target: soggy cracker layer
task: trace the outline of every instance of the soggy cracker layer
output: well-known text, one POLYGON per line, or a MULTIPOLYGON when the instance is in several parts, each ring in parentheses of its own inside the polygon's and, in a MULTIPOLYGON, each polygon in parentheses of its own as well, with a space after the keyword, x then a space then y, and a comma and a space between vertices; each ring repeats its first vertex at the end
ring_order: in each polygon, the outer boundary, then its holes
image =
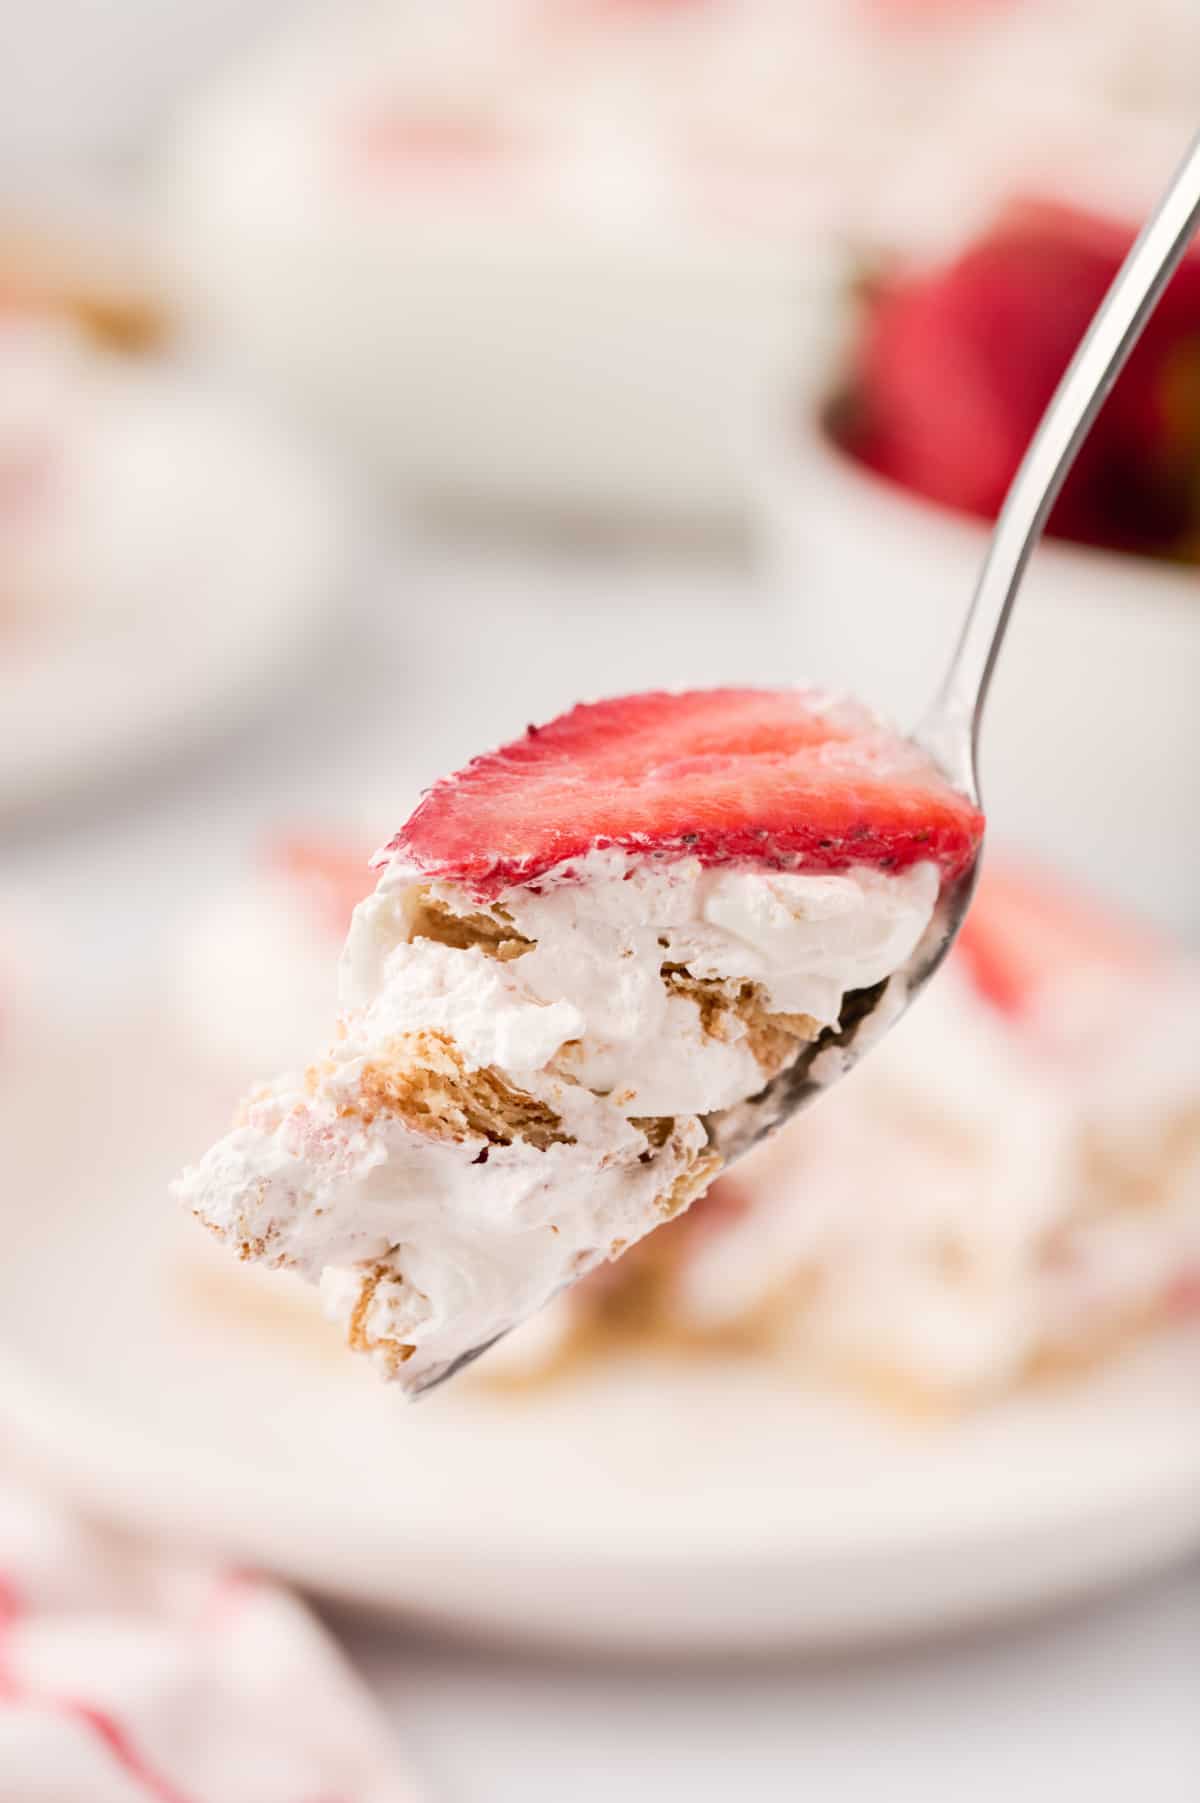
POLYGON ((662 968, 662 978, 669 991, 692 1000, 699 1011, 701 1030, 709 1037, 726 1043, 743 1034, 765 1077, 774 1077, 793 1060, 803 1046, 816 1040, 822 1031, 820 1023, 807 1014, 770 1013, 761 987, 752 981, 730 982, 720 979, 705 979, 693 977, 683 965, 665 964, 662 968))
MULTIPOLYGON (((563 1130, 560 1117, 548 1104, 512 1085, 494 1068, 469 1070, 449 1035, 427 1031, 398 1035, 386 1043, 380 1055, 364 1066, 355 1098, 338 1106, 342 1118, 357 1118, 368 1124, 385 1114, 399 1118, 415 1130, 431 1138, 456 1142, 477 1137, 491 1144, 508 1145, 518 1138, 542 1151, 554 1144, 574 1145, 574 1138, 563 1130)), ((309 1068, 305 1084, 313 1094, 334 1067, 327 1063, 309 1068)))
POLYGON ((718 1153, 712 1150, 700 1151, 689 1166, 678 1174, 670 1188, 657 1199, 656 1206, 663 1221, 668 1221, 683 1213, 709 1186, 721 1169, 723 1161, 718 1153))
POLYGON ((535 942, 519 933, 505 909, 498 904, 488 912, 457 913, 444 901, 434 896, 427 885, 416 890, 410 918, 410 939, 424 939, 456 949, 478 949, 486 955, 505 962, 519 957, 532 948, 535 942))
POLYGON ((359 1295, 349 1320, 347 1331, 347 1344, 351 1350, 371 1354, 382 1355, 386 1360, 390 1376, 395 1376, 400 1366, 412 1357, 416 1349, 414 1345, 384 1336, 371 1337, 366 1326, 366 1319, 381 1283, 402 1281, 398 1274, 390 1271, 385 1265, 376 1264, 367 1271, 363 1278, 359 1295))

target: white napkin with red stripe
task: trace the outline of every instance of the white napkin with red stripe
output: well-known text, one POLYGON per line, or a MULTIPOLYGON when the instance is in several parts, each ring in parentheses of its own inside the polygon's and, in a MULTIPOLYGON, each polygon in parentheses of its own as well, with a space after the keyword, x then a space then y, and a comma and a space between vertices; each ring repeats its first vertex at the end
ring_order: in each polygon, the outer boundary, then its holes
POLYGON ((280 1587, 250 1574, 176 1561, 83 1522, 30 1490, 0 1482, 0 1798, 5 1803, 416 1803, 418 1796, 367 1693, 305 1605, 280 1587))

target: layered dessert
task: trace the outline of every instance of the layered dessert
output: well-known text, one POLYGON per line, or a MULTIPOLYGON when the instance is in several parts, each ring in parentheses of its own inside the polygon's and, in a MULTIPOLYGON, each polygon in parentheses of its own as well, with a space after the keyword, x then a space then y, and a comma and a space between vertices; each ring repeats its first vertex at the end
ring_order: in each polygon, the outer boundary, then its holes
POLYGON ((908 972, 939 943, 942 903, 974 867, 983 819, 920 752, 849 701, 798 691, 724 690, 638 696, 580 707, 436 785, 381 856, 378 888, 355 911, 341 966, 341 1016, 333 1039, 300 1077, 289 1075, 250 1096, 235 1129, 176 1185, 182 1200, 243 1259, 293 1270, 317 1284, 350 1343, 408 1391, 429 1386, 589 1272, 687 1208, 719 1171, 726 1130, 744 1134, 747 1110, 772 1123, 795 1087, 836 1077, 861 1041, 901 1006, 908 972))
POLYGON ((504 1375, 527 1382, 555 1377, 619 1350, 763 1362, 923 1419, 979 1406, 1017 1388, 1085 1371, 1156 1329, 1200 1312, 1200 974, 1142 930, 1038 871, 989 865, 948 968, 851 1081, 722 1178, 693 1211, 557 1302, 504 1375))
MULTIPOLYGON (((1080 1376, 1168 1323, 1200 1311, 1200 1056, 1195 1027, 1200 976, 1165 943, 1049 873, 990 857, 961 940, 937 983, 847 1084, 714 1184, 684 1215, 585 1278, 506 1339, 474 1370, 486 1392, 530 1395, 584 1375, 598 1360, 635 1356, 648 1368, 713 1361, 843 1389, 889 1412, 931 1424, 1025 1386, 1080 1376)), ((282 837, 266 846, 239 885, 211 899, 177 943, 184 1028, 226 1085, 269 1063, 300 1065, 335 1003, 334 963, 356 899, 367 887, 363 847, 351 833, 282 837)), ((339 1340, 310 1285, 258 1265, 232 1263, 219 1245, 189 1232, 174 1279, 188 1308, 228 1328, 281 1341, 306 1359, 336 1359, 339 1340)))

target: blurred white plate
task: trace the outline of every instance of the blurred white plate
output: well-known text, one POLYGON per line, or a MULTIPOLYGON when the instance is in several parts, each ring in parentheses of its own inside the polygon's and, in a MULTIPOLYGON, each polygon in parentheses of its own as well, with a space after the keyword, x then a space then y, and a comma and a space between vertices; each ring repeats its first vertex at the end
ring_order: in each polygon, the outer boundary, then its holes
POLYGON ((941 1433, 893 1423, 747 1370, 622 1369, 506 1401, 460 1386, 412 1409, 305 1332, 267 1334, 232 1310, 203 1317, 180 1279, 180 1250, 191 1223, 180 1223, 164 1186, 181 1153, 197 1150, 227 1107, 150 1026, 34 1050, 0 1097, 0 1124, 9 1180, 0 1209, 0 1424, 79 1496, 149 1531, 210 1540, 323 1591, 472 1631, 596 1647, 696 1651, 851 1644, 1005 1615, 1091 1591, 1149 1570, 1200 1544, 1200 1439, 1193 1429, 1200 1335, 1163 1340, 1094 1381, 1032 1397, 941 1433))
POLYGON ((349 545, 349 514, 342 489, 317 462, 250 404, 210 386, 203 372, 158 365, 113 369, 92 427, 100 436, 108 529, 85 605, 0 641, 0 818, 136 764, 166 757, 197 736, 220 733, 292 675, 339 600, 338 579, 349 545))

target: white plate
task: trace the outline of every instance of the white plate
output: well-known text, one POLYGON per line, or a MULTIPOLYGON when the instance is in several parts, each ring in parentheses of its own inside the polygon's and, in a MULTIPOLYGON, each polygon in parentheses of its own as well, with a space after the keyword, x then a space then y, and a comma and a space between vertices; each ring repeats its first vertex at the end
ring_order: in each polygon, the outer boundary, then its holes
POLYGON ((167 757, 199 735, 219 734, 292 675, 339 600, 338 575, 349 547, 350 516, 341 487, 293 441, 253 407, 212 387, 203 373, 158 364, 113 373, 102 421, 116 517, 103 590, 92 609, 0 646, 0 818, 42 803, 134 764, 167 757))
POLYGON ((1200 1438, 1194 1431, 1200 1336, 1166 1338, 1093 1381, 1029 1398, 941 1432, 900 1425, 744 1369, 625 1368, 513 1399, 458 1388, 412 1408, 306 1333, 268 1335, 236 1310, 204 1316, 181 1280, 180 1250, 189 1231, 164 1191, 169 1172, 216 1124, 226 1101, 170 1054, 161 1034, 148 1026, 32 1053, 0 1101, 8 1173, 0 1267, 0 1423, 81 1497, 152 1531, 211 1540, 320 1590, 474 1631, 600 1647, 695 1651, 851 1644, 999 1616, 1079 1595, 1158 1566, 1200 1543, 1200 1438))

